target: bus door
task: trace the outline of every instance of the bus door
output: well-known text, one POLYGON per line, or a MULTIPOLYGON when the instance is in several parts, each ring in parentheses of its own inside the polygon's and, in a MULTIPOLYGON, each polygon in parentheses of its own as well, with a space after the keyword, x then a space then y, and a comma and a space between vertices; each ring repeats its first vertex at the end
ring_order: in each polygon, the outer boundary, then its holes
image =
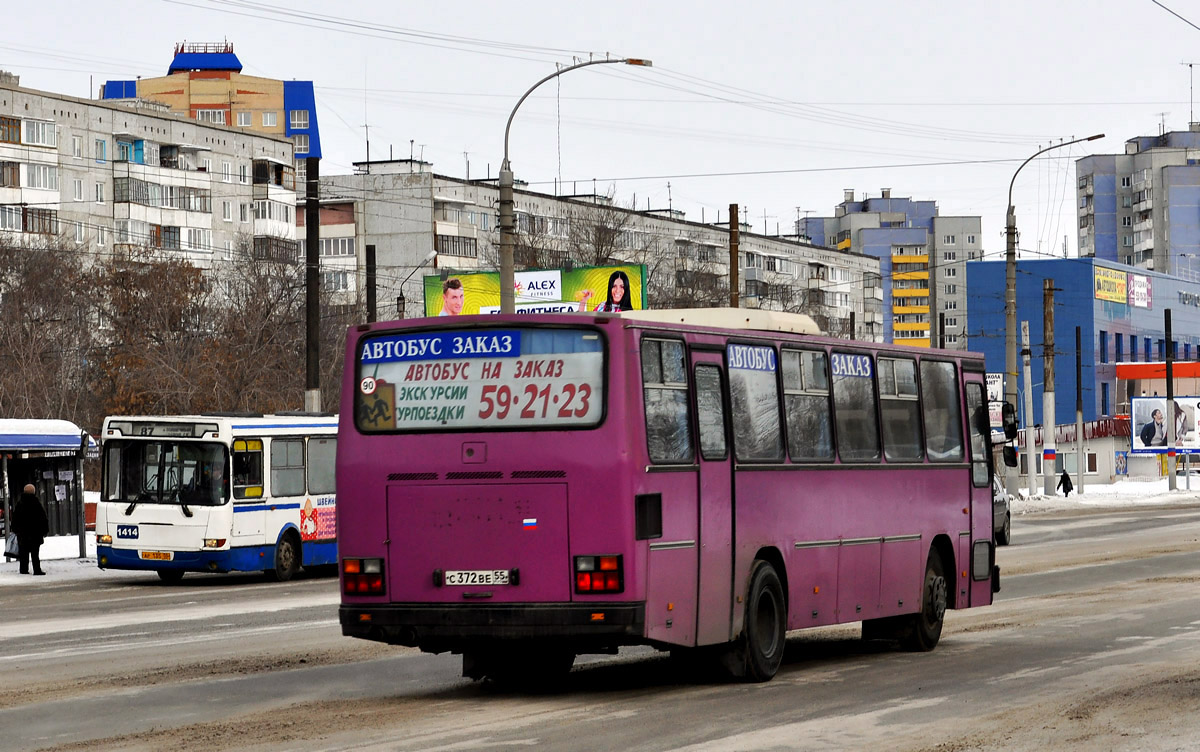
POLYGON ((238 438, 233 443, 232 463, 233 469, 233 545, 260 545, 266 514, 264 494, 263 455, 264 443, 262 439, 248 439, 238 438))
POLYGON ((725 395, 725 377, 722 352, 692 352, 692 363, 695 392, 695 408, 699 453, 698 494, 699 536, 697 645, 721 643, 731 640, 732 607, 733 521, 732 478, 725 395))
POLYGON ((959 555, 969 576, 969 606, 978 606, 992 603, 992 573, 995 557, 992 488, 992 461, 990 441, 990 425, 984 384, 976 373, 965 373, 967 428, 970 439, 967 443, 970 450, 971 480, 970 551, 961 551, 959 555))

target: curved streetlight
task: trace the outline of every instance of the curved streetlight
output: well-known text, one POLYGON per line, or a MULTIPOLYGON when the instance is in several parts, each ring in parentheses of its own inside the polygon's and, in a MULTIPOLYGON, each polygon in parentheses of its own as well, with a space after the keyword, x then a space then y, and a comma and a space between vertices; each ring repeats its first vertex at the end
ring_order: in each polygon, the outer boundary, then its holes
POLYGON ((399 320, 406 318, 406 299, 403 290, 405 283, 420 269, 430 260, 437 256, 437 251, 433 250, 428 253, 409 273, 402 281, 399 286, 399 290, 397 298, 397 311, 399 320))
MULTIPOLYGON (((1012 194, 1016 179, 1021 169, 1038 156, 1051 150, 1083 142, 1091 141, 1103 138, 1103 133, 1047 146, 1038 151, 1024 161, 1013 174, 1008 193, 1006 228, 1006 286, 1005 297, 1006 337, 1005 388, 1005 401, 1015 407, 1017 403, 1016 296, 1016 250, 1017 238, 1015 208, 1012 202, 1012 194)), ((1008 493, 1016 493, 1017 473, 1006 473, 1006 485, 1008 493)), ((1033 416, 1027 416, 1027 441, 1029 440, 1028 423, 1033 416)), ((1031 475, 1034 468, 1030 467, 1031 475)))
POLYGON ((509 158, 509 135, 512 123, 518 109, 537 87, 569 71, 593 65, 608 64, 622 64, 651 67, 651 60, 633 58, 592 60, 562 68, 540 80, 528 89, 515 105, 506 123, 504 139, 504 154, 499 175, 500 230, 500 300, 502 313, 515 313, 515 281, 513 256, 515 215, 514 210, 514 184, 509 158))

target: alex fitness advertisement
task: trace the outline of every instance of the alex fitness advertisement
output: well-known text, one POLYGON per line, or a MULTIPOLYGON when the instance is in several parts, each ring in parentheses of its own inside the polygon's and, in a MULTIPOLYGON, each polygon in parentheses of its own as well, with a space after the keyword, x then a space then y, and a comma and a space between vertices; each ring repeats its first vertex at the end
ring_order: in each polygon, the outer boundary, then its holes
MULTIPOLYGON (((517 313, 545 313, 549 312, 634 310, 646 308, 646 268, 643 264, 576 268, 571 270, 551 270, 519 271, 515 273, 515 307, 517 313)), ((500 309, 500 286, 498 272, 470 272, 459 274, 424 276, 425 316, 460 315, 498 313, 500 309)))

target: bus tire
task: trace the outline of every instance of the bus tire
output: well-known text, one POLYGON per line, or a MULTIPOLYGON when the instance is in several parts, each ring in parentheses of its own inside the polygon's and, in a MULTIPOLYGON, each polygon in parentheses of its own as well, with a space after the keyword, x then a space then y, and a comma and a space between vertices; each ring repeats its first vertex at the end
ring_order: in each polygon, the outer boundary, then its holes
POLYGON ((927 562, 922 587, 921 611, 911 616, 902 641, 906 649, 919 652, 927 652, 933 650, 939 641, 944 621, 944 614, 948 604, 948 589, 941 557, 936 550, 931 550, 927 562))
POLYGON ((755 682, 765 682, 773 678, 781 665, 785 650, 787 606, 781 581, 773 566, 765 560, 755 560, 752 566, 742 636, 734 645, 728 670, 736 677, 755 682))
POLYGON ((300 544, 293 532, 289 530, 281 538, 275 548, 274 568, 267 572, 275 581, 282 582, 289 581, 299 571, 301 559, 301 551, 300 544))
POLYGON ((175 584, 180 582, 184 575, 184 571, 180 569, 157 569, 157 574, 162 581, 169 584, 175 584))

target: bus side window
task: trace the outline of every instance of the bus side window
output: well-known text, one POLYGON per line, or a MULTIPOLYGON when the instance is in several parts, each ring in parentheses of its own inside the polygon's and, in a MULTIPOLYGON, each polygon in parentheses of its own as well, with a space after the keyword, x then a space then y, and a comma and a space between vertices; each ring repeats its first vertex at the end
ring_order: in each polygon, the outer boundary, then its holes
POLYGON ((876 406, 875 382, 873 376, 872 362, 869 355, 833 352, 832 356, 833 366, 833 389, 838 452, 842 461, 879 461, 880 451, 876 406))
POLYGON ((309 438, 308 443, 308 493, 314 495, 331 494, 335 493, 335 462, 337 442, 336 438, 309 438))
POLYGON ((271 443, 271 495, 275 497, 296 496, 303 495, 305 491, 304 439, 286 439, 274 438, 271 443))
POLYGON ((782 459, 783 449, 779 413, 779 399, 775 349, 769 346, 730 344, 726 347, 735 455, 738 461, 776 461, 782 459))
POLYGON ((924 418, 926 433, 926 446, 930 461, 961 461, 964 457, 964 447, 959 395, 955 367, 952 363, 923 360, 920 367, 924 418))
POLYGON ((827 460, 832 458, 833 450, 827 355, 820 351, 797 351, 783 350, 782 355, 782 366, 784 389, 784 407, 789 453, 793 461, 827 460))
POLYGON ((246 498, 261 498, 263 494, 263 443, 261 439, 239 439, 234 441, 232 460, 234 497, 239 499, 246 498))
POLYGON ((878 383, 881 410, 884 456, 889 461, 918 461, 923 459, 923 450, 920 423, 918 393, 915 361, 909 358, 897 359, 880 357, 878 361, 878 383))
POLYGON ((985 488, 989 486, 989 463, 991 459, 990 444, 990 430, 989 419, 983 396, 983 385, 973 382, 966 384, 967 408, 971 419, 968 426, 970 441, 973 486, 977 488, 985 488))
POLYGON ((688 388, 684 344, 676 340, 659 340, 644 338, 641 349, 647 443, 650 460, 655 463, 693 463, 694 453, 690 432, 688 388))

